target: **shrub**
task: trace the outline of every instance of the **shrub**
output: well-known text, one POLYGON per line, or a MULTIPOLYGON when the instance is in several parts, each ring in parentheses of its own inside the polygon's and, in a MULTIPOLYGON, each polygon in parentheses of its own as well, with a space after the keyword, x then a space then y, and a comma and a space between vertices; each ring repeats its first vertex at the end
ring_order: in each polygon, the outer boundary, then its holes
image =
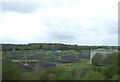
POLYGON ((85 74, 82 78, 82 80, 105 80, 103 79, 104 75, 103 77, 102 73, 99 73, 95 71, 91 70, 88 71, 87 70, 85 74))
POLYGON ((120 53, 116 52, 113 52, 111 56, 112 58, 112 64, 118 65, 118 54, 120 54, 120 53))
POLYGON ((93 56, 92 60, 92 64, 95 65, 100 66, 98 65, 103 65, 103 62, 104 58, 102 54, 98 53, 97 53, 93 56))
POLYGON ((112 63, 112 58, 111 54, 106 54, 105 58, 103 62, 103 65, 107 66, 105 65, 111 65, 112 63))
POLYGON ((84 71, 78 68, 75 70, 75 80, 81 80, 81 76, 83 72, 84 71))
POLYGON ((40 77, 40 75, 44 69, 45 68, 43 68, 38 64, 36 64, 35 68, 37 68, 33 71, 34 73, 34 78, 39 79, 40 77))
POLYGON ((43 71, 40 76, 40 79, 45 80, 73 80, 74 78, 74 73, 73 75, 74 71, 74 70, 71 71, 67 70, 63 67, 55 67, 53 68, 49 68, 43 71))
POLYGON ((8 62, 6 63, 2 63, 2 79, 5 80, 20 80, 21 78, 21 74, 22 74, 21 70, 16 67, 13 63, 8 62))
POLYGON ((92 64, 98 66, 98 65, 102 65, 107 66, 105 65, 110 65, 115 64, 113 65, 118 65, 118 52, 114 52, 111 54, 107 54, 105 55, 98 53, 95 54, 92 59, 92 64))
POLYGON ((118 74, 118 66, 116 65, 110 65, 104 68, 103 69, 102 71, 104 75, 105 75, 107 79, 111 78, 116 74, 118 74))
POLYGON ((120 76, 117 74, 113 75, 115 76, 111 76, 113 77, 108 80, 118 80, 118 79, 120 76))
POLYGON ((97 66, 94 67, 93 65, 92 69, 95 71, 100 72, 102 71, 102 68, 100 67, 95 67, 97 66))

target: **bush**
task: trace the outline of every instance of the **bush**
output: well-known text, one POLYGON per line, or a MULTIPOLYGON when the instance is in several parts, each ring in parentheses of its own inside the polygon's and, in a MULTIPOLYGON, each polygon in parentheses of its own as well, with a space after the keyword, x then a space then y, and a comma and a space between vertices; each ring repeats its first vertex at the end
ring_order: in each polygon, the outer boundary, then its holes
POLYGON ((113 52, 111 56, 112 58, 112 64, 118 65, 118 54, 120 54, 120 53, 116 52, 113 52))
POLYGON ((69 71, 62 67, 55 67, 53 68, 49 68, 45 70, 41 73, 40 78, 42 80, 73 80, 74 78, 74 73, 73 75, 74 71, 75 70, 69 71))
POLYGON ((78 68, 75 70, 75 80, 81 80, 81 77, 83 73, 83 70, 82 70, 78 68))
POLYGON ((120 76, 117 74, 113 75, 115 76, 111 76, 113 77, 108 80, 118 80, 118 79, 120 76))
POLYGON ((22 75, 21 70, 20 70, 12 63, 8 62, 6 63, 2 63, 2 79, 5 80, 20 80, 21 78, 21 73, 22 75))
POLYGON ((111 54, 107 54, 105 55, 98 53, 95 54, 92 59, 92 64, 97 66, 102 65, 107 66, 105 65, 110 65, 115 64, 113 65, 118 65, 118 52, 114 52, 111 54))
POLYGON ((100 67, 94 66, 96 67, 93 66, 92 68, 94 71, 101 72, 102 70, 102 68, 100 67))
POLYGON ((92 64, 97 66, 102 65, 103 65, 104 58, 102 54, 98 53, 97 53, 93 56, 92 60, 92 64))
POLYGON ((87 70, 85 74, 82 78, 82 80, 104 80, 104 78, 102 77, 104 77, 102 73, 99 73, 95 71, 91 70, 88 71, 87 70))
POLYGON ((118 66, 116 65, 110 65, 106 67, 105 67, 102 72, 103 72, 103 73, 106 77, 107 79, 111 78, 116 74, 118 74, 118 66))
POLYGON ((111 54, 106 54, 105 58, 103 62, 103 64, 104 66, 109 65, 113 64, 112 63, 112 58, 111 54))
POLYGON ((36 64, 35 67, 36 69, 32 72, 34 73, 34 77, 35 79, 39 79, 40 77, 40 75, 44 69, 44 67, 43 69, 40 65, 36 64))

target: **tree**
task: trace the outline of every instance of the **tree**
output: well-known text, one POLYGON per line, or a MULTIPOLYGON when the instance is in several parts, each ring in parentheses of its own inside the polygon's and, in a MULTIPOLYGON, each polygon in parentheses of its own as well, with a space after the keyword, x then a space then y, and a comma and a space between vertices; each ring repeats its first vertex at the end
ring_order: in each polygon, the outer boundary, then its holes
POLYGON ((106 54, 105 58, 103 62, 103 65, 111 65, 112 63, 112 58, 111 54, 106 54))
POLYGON ((45 50, 50 50, 51 48, 51 46, 46 44, 42 46, 42 49, 45 50))
POLYGON ((93 56, 92 60, 92 64, 95 65, 100 66, 98 65, 103 65, 104 56, 102 54, 98 53, 97 53, 93 56))
POLYGON ((118 52, 113 52, 111 56, 112 60, 112 64, 118 65, 118 56, 120 53, 118 52))

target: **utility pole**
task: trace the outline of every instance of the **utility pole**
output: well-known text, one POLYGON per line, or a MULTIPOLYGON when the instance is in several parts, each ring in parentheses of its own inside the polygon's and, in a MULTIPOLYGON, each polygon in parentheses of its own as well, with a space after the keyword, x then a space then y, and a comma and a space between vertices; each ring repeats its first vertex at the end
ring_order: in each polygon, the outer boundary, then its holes
POLYGON ((78 59, 78 49, 76 52, 76 59, 78 59))
POLYGON ((76 53, 76 59, 78 59, 78 55, 76 53))
POLYGON ((61 60, 60 53, 59 55, 59 60, 61 60))
POLYGON ((27 58, 26 56, 26 61, 24 65, 27 65, 28 67, 27 58))
POLYGON ((25 64, 23 64, 28 66, 27 60, 27 56, 25 56, 26 52, 25 51, 24 58, 26 58, 25 64))

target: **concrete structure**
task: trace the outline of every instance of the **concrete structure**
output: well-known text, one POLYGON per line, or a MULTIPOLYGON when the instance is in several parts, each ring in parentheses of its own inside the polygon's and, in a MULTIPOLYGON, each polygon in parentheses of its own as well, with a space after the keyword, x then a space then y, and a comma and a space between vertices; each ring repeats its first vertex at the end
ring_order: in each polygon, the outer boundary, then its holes
POLYGON ((103 49, 93 49, 95 50, 90 50, 90 64, 92 64, 92 61, 91 60, 93 56, 97 53, 100 53, 104 55, 108 53, 113 54, 111 53, 116 51, 117 50, 109 49, 111 50, 103 49))
POLYGON ((61 60, 60 54, 59 56, 59 60, 61 60))

